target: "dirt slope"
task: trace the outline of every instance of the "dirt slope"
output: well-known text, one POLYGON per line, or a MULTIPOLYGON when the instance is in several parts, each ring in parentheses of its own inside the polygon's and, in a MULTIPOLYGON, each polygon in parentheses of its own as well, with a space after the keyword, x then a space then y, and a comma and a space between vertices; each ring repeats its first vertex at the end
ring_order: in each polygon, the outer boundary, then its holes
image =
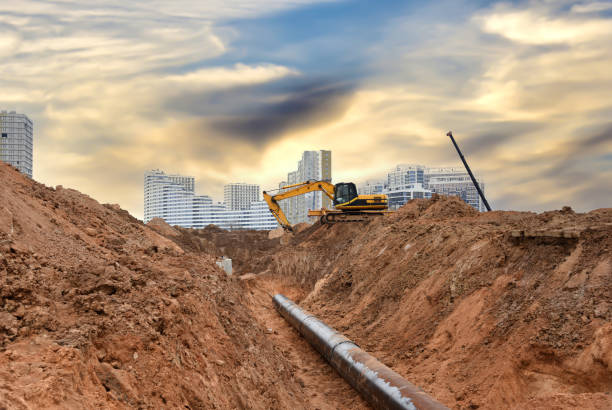
POLYGON ((602 209, 579 215, 568 209, 540 214, 508 212, 479 214, 454 197, 412 202, 398 212, 366 225, 311 226, 292 236, 268 240, 262 233, 226 232, 210 228, 198 231, 171 228, 158 220, 147 227, 116 206, 102 205, 74 190, 41 186, 0 162, 0 348, 0 408, 210 408, 355 409, 368 407, 273 310, 270 295, 276 291, 283 292, 346 334, 378 358, 452 408, 611 409, 612 371, 612 209, 602 209), (250 273, 240 278, 227 276, 212 263, 221 254, 232 257, 237 272, 250 273))
MULTIPOLYGON (((303 387, 309 401, 309 408, 323 410, 336 410, 343 409, 348 410, 369 409, 370 407, 348 383, 342 379, 320 354, 311 347, 307 341, 302 338, 298 331, 286 322, 284 318, 280 316, 270 302, 273 289, 279 290, 278 285, 274 280, 265 282, 255 281, 253 275, 246 275, 244 280, 245 294, 245 301, 250 308, 254 317, 269 332, 269 339, 292 365, 294 378, 303 387)), ((282 288, 283 293, 290 297, 294 297, 292 288, 282 288)))
POLYGON ((290 292, 304 306, 350 337, 385 363, 450 407, 457 408, 611 408, 612 372, 612 209, 599 209, 586 214, 576 214, 569 209, 540 214, 511 212, 478 213, 457 198, 437 198, 413 201, 396 213, 366 225, 337 224, 332 227, 316 225, 296 236, 289 245, 279 248, 267 266, 266 273, 252 280, 252 286, 290 292))
POLYGON ((229 278, 213 265, 213 256, 184 249, 144 225, 116 206, 103 205, 73 190, 48 188, 24 177, 8 165, 0 163, 0 343, 0 408, 183 408, 200 409, 223 408, 310 408, 303 388, 293 378, 294 368, 268 340, 266 332, 250 314, 237 280, 229 278))
POLYGON ((157 232, 175 242, 184 249, 198 253, 204 253, 218 257, 225 256, 232 259, 234 272, 243 273, 247 270, 263 270, 269 262, 274 250, 280 245, 280 239, 269 240, 267 231, 242 230, 238 231, 226 231, 211 224, 203 229, 187 229, 176 226, 172 227, 158 217, 148 222, 148 226, 157 232))

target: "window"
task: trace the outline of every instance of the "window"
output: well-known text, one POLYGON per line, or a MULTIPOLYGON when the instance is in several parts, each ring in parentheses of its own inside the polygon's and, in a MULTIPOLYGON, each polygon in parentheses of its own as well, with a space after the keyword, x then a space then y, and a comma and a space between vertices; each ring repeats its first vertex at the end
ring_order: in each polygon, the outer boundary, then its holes
POLYGON ((7 133, 2 133, 2 138, 8 138, 8 137, 7 133))

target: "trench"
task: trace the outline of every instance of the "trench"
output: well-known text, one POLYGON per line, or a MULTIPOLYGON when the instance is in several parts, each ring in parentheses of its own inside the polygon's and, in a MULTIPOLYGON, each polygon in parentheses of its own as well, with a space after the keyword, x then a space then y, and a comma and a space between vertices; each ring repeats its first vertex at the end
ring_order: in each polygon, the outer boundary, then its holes
POLYGON ((304 395, 310 403, 309 408, 323 410, 346 409, 354 410, 371 408, 368 404, 325 360, 285 319, 278 314, 273 304, 271 296, 282 289, 287 295, 295 296, 297 291, 280 286, 274 279, 263 275, 243 281, 247 291, 246 299, 250 310, 254 318, 262 328, 266 329, 268 340, 273 343, 293 367, 295 372, 294 377, 303 389, 304 395))

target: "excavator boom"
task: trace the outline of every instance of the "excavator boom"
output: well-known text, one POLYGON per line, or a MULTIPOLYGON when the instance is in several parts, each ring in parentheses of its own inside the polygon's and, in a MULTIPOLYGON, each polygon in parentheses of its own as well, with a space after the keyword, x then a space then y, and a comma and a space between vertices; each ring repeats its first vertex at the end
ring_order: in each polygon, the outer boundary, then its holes
POLYGON ((355 184, 351 182, 345 183, 341 182, 335 185, 327 181, 309 181, 282 187, 283 191, 275 195, 271 195, 264 191, 263 196, 268 205, 271 212, 283 228, 288 231, 293 231, 292 227, 279 204, 278 201, 316 191, 321 191, 333 202, 335 209, 322 209, 318 211, 311 210, 308 216, 319 216, 322 223, 351 222, 365 221, 376 215, 382 215, 388 212, 388 198, 385 194, 363 195, 358 195, 355 184))
POLYGON ((284 230, 292 231, 292 227, 279 204, 278 201, 316 191, 321 191, 333 201, 335 189, 334 185, 326 181, 309 181, 307 182, 286 186, 280 189, 287 189, 287 190, 272 196, 265 191, 263 192, 263 196, 268 205, 271 212, 275 217, 284 230))

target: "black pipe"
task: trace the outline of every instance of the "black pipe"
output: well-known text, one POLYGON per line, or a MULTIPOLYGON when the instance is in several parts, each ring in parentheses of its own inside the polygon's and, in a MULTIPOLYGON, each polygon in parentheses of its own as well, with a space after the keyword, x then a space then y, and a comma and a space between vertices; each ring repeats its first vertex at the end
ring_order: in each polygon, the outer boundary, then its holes
POLYGON ((487 211, 491 211, 491 208, 473 174, 465 159, 454 138, 450 130, 447 134, 450 138, 460 157, 473 183, 487 210, 487 211))
POLYGON ((418 387, 412 384, 360 348, 353 342, 309 313, 303 310, 289 299, 278 293, 273 299, 276 308, 283 317, 302 334, 307 341, 324 357, 347 382, 351 385, 376 409, 415 409, 435 410, 447 408, 430 397, 418 387))

